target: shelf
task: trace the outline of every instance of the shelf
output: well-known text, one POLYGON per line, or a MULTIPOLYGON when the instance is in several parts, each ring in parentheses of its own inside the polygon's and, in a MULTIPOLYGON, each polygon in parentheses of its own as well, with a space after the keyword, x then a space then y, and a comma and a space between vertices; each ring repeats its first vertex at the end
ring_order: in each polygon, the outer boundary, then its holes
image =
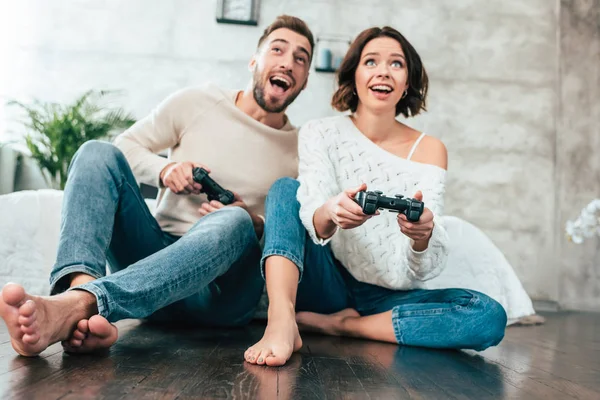
POLYGON ((333 73, 337 72, 337 70, 332 68, 315 68, 315 72, 333 73))
POLYGON ((259 22, 252 20, 235 20, 223 18, 218 18, 215 20, 219 23, 235 24, 242 25, 257 26, 259 22))

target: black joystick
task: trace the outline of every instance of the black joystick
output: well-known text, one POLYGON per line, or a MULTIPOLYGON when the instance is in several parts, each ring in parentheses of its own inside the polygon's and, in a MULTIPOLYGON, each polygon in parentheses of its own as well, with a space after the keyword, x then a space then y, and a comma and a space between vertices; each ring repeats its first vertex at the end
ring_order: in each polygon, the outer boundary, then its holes
POLYGON ((210 177, 208 172, 203 168, 197 167, 193 169, 193 177, 194 181, 202 185, 202 192, 206 194, 209 201, 216 200, 220 202, 224 205, 228 205, 234 203, 234 194, 230 191, 223 188, 210 177))
POLYGON ((418 200, 411 198, 406 198, 402 195, 396 195, 393 197, 385 197, 381 191, 362 191, 357 193, 355 200, 362 208, 363 212, 368 215, 372 215, 379 209, 385 209, 406 215, 407 219, 412 222, 417 222, 424 211, 424 203, 418 200))

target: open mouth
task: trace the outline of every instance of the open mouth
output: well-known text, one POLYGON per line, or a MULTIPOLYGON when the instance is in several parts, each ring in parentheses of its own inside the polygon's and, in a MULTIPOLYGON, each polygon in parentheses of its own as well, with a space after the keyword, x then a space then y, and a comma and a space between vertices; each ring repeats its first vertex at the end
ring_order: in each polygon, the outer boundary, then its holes
POLYGON ((292 83, 290 79, 286 77, 279 75, 274 75, 269 78, 269 81, 272 87, 279 89, 281 93, 283 93, 287 91, 292 85, 292 83))
POLYGON ((392 92, 393 90, 394 89, 390 86, 385 84, 375 84, 377 85, 370 86, 370 90, 371 90, 378 93, 387 94, 392 92))

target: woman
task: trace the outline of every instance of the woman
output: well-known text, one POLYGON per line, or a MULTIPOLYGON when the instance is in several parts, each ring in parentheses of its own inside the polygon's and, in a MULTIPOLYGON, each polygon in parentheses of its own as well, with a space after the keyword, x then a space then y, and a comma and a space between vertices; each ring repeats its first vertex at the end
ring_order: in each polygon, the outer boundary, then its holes
POLYGON ((479 350, 498 344, 503 337, 507 316, 501 304, 477 291, 461 289, 424 290, 424 282, 440 274, 445 265, 449 249, 449 240, 441 219, 447 162, 446 147, 438 140, 397 121, 397 115, 414 116, 425 109, 428 79, 418 53, 398 31, 387 27, 366 29, 353 42, 340 68, 337 90, 331 103, 339 111, 351 110, 352 114, 308 122, 299 133, 299 182, 289 179, 277 180, 269 193, 266 205, 265 247, 263 257, 269 301, 268 324, 263 339, 245 352, 245 359, 254 364, 282 365, 302 344, 294 316, 294 309, 298 310, 297 321, 301 327, 333 335, 343 335, 410 345, 437 348, 467 348, 479 350), (354 200, 357 193, 365 190, 379 190, 389 196, 400 194, 424 201, 426 207, 418 222, 410 223, 404 215, 383 211, 367 216, 354 200))

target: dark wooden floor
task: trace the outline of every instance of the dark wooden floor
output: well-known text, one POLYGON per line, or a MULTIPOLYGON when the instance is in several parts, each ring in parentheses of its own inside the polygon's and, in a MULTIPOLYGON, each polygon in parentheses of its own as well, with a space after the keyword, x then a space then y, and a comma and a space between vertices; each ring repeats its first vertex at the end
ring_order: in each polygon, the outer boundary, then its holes
POLYGON ((108 354, 100 356, 70 356, 63 353, 59 345, 52 346, 39 357, 30 359, 14 356, 4 325, 0 331, 0 398, 46 399, 123 398, 148 399, 246 398, 269 399, 310 399, 333 398, 374 399, 600 399, 600 314, 582 313, 550 313, 544 326, 508 328, 505 339, 500 346, 482 352, 440 351, 406 347, 366 341, 310 335, 304 335, 304 348, 281 369, 248 365, 242 359, 243 350, 262 336, 263 326, 258 324, 239 330, 169 330, 132 321, 120 322, 121 338, 108 354))

